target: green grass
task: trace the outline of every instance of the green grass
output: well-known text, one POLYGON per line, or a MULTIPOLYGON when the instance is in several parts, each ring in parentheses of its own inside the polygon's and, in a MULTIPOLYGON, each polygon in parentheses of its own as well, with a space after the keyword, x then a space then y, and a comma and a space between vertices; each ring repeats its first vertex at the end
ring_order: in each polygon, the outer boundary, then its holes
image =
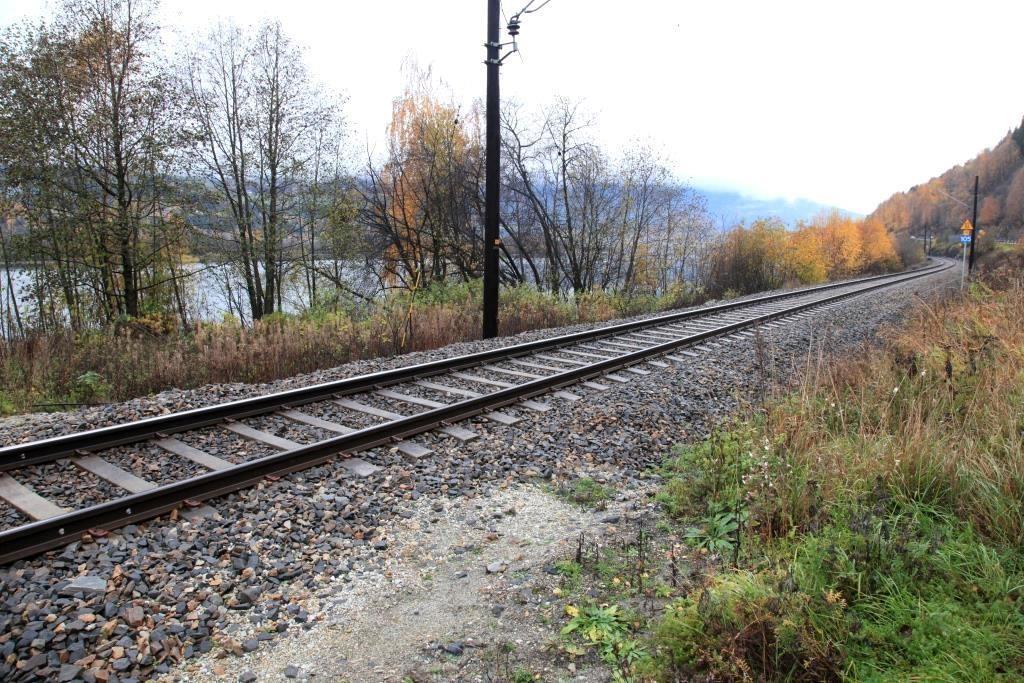
POLYGON ((584 507, 598 508, 613 496, 613 490, 590 478, 585 477, 576 480, 559 489, 558 493, 565 499, 584 507))
POLYGON ((673 602, 653 634, 654 677, 666 680, 714 671, 725 678, 742 678, 745 672, 770 680, 847 678, 853 680, 937 680, 960 681, 1013 680, 1024 674, 1024 615, 1021 598, 1024 575, 1020 552, 988 545, 966 524, 939 510, 909 503, 893 503, 879 514, 876 500, 839 506, 826 526, 819 531, 776 541, 761 548, 754 570, 722 571, 703 589, 673 602))
POLYGON ((1024 290, 1018 278, 1005 278, 997 291, 976 282, 964 300, 921 306, 902 329, 889 333, 884 347, 863 356, 807 368, 802 386, 699 444, 679 449, 660 471, 664 481, 657 495, 666 525, 688 549, 688 562, 711 566, 693 589, 672 600, 647 631, 647 658, 636 667, 634 681, 716 680, 991 681, 1024 679, 1024 331, 1024 290))

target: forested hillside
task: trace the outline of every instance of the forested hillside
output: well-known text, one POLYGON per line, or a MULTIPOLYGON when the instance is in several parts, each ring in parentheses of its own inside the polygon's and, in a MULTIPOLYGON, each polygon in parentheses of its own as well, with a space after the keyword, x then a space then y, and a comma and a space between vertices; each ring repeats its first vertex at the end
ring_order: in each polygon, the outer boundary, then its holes
POLYGON ((973 187, 975 176, 980 178, 978 217, 979 226, 995 239, 1016 240, 1024 230, 1024 120, 1020 126, 1009 132, 995 147, 986 150, 968 162, 950 169, 927 182, 894 195, 879 205, 871 217, 880 219, 890 230, 907 231, 916 236, 923 236, 926 231, 942 236, 956 230, 971 210, 967 207, 973 200, 973 187))

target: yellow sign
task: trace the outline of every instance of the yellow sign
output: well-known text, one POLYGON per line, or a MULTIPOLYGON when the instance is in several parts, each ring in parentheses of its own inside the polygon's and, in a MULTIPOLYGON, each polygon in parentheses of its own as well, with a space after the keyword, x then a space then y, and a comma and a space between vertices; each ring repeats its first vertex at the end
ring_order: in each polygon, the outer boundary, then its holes
POLYGON ((964 234, 968 234, 972 232, 973 228, 972 224, 970 220, 965 220, 961 228, 961 232, 964 234))

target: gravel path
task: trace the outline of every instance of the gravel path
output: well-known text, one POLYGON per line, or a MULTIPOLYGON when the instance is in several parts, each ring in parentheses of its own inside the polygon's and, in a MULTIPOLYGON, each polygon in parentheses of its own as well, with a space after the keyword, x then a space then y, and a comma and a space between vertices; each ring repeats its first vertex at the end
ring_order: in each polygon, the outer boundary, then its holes
MULTIPOLYGON (((539 567, 550 571, 555 560, 569 556, 575 535, 599 527, 610 512, 591 512, 562 501, 534 486, 520 486, 485 497, 430 502, 422 499, 386 526, 390 547, 377 572, 350 575, 310 602, 312 627, 280 638, 275 647, 263 647, 244 654, 244 642, 258 636, 259 629, 242 621, 234 636, 244 655, 225 659, 215 651, 177 669, 167 680, 200 681, 239 680, 260 671, 260 680, 286 680, 289 673, 296 678, 339 681, 476 680, 487 671, 479 661, 506 642, 518 648, 540 648, 551 633, 530 620, 532 615, 550 604, 551 594, 526 578, 539 567), (386 638, 381 638, 382 624, 386 624, 386 638)), ((559 667, 552 661, 545 673, 554 674, 559 667)))
MULTIPOLYGON (((351 620, 361 637, 336 649, 380 639, 381 631, 367 628, 381 604, 358 601, 355 586, 376 585, 387 591, 388 572, 407 571, 398 523, 422 517, 423 509, 471 499, 488 511, 503 504, 506 488, 529 481, 552 487, 585 474, 620 489, 644 486, 645 470, 660 461, 675 443, 699 438, 734 411, 739 401, 755 398, 767 383, 788 380, 811 352, 835 353, 872 339, 879 325, 898 320, 914 295, 955 280, 948 272, 861 297, 786 326, 720 344, 691 362, 673 364, 600 392, 577 386, 570 388, 582 401, 545 398, 552 410, 542 413, 512 408, 520 421, 508 426, 477 420, 465 423, 481 436, 467 444, 433 432, 415 438, 435 452, 412 463, 394 448, 378 448, 358 456, 382 469, 358 478, 336 461, 209 502, 222 519, 159 519, 0 568, 0 680, 131 681, 166 673, 169 681, 213 672, 213 657, 234 675, 249 673, 236 665, 290 650, 292 639, 315 654, 316 641, 303 641, 304 634, 331 620, 351 620), (76 590, 68 582, 84 576, 97 578, 99 585, 76 590)), ((0 422, 0 441, 10 443, 135 418, 507 344, 509 339, 469 343, 394 359, 362 362, 261 387, 226 385, 176 392, 70 414, 20 417, 0 422)), ((186 435, 200 448, 237 462, 254 457, 263 447, 219 428, 186 435)), ((302 666, 324 665, 323 674, 372 681, 397 672, 388 659, 367 657, 367 661, 330 668, 316 657, 302 666)), ((456 520, 437 542, 475 533, 475 525, 456 520)), ((408 649, 435 652, 410 627, 408 649)), ((565 328, 516 337, 515 341, 569 332, 565 328)), ((252 420, 251 426, 277 433, 273 420, 252 420)), ((558 534, 535 525, 537 537, 554 539, 558 534)), ((419 600, 439 602, 424 586, 419 600)), ((560 527, 570 536, 575 526, 566 518, 560 527)), ((284 670, 260 669, 254 673, 281 676, 284 670)), ((356 420, 334 419, 356 427, 356 420)))

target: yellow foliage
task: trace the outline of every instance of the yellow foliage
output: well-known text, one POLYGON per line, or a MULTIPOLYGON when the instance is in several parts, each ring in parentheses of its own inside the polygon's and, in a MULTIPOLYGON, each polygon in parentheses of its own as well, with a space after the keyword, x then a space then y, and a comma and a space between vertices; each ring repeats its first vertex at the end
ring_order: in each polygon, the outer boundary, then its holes
POLYGON ((892 233, 887 230, 883 221, 875 218, 858 220, 834 211, 818 215, 808 223, 800 223, 795 230, 788 230, 779 221, 759 220, 748 226, 738 225, 724 235, 720 259, 725 273, 743 273, 742 277, 725 277, 722 287, 742 291, 779 286, 785 283, 815 284, 830 279, 849 277, 865 272, 881 272, 898 268, 900 263, 892 233))
POLYGON ((820 231, 808 226, 801 226, 798 230, 789 234, 786 255, 786 268, 789 273, 803 284, 815 284, 825 281, 828 276, 828 271, 820 231))
POLYGON ((880 220, 873 218, 869 218, 858 223, 862 253, 862 270, 881 271, 892 269, 899 265, 899 259, 892 234, 888 231, 880 220))
POLYGON ((844 215, 836 210, 817 217, 812 221, 811 226, 819 231, 827 268, 831 278, 847 277, 860 271, 863 264, 861 237, 857 221, 844 215))

